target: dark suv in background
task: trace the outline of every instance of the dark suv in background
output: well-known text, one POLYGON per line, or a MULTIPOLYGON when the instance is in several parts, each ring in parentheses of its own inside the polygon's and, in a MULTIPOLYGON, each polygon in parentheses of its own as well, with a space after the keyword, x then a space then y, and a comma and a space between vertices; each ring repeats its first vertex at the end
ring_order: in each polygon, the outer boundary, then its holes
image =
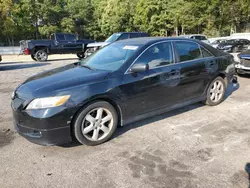
POLYGON ((148 34, 144 32, 118 32, 120 33, 115 33, 113 34, 109 37, 103 42, 90 43, 86 45, 85 45, 84 49, 85 53, 85 57, 86 57, 90 55, 94 52, 103 47, 111 43, 116 41, 128 39, 132 38, 149 37, 149 34, 148 34))

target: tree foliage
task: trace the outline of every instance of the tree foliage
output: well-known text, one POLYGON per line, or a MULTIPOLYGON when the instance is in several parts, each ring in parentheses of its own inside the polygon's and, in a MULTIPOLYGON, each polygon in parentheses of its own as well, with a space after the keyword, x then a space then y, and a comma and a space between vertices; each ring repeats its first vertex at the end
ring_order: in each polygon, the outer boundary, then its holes
POLYGON ((0 0, 0 45, 4 43, 9 45, 13 45, 23 39, 35 39, 47 38, 52 32, 61 32, 76 33, 82 38, 103 39, 114 32, 125 31, 143 31, 155 36, 168 36, 193 33, 203 33, 209 36, 223 36, 228 35, 232 32, 241 32, 249 29, 250 15, 250 0, 124 0, 120 1, 116 0, 0 0))

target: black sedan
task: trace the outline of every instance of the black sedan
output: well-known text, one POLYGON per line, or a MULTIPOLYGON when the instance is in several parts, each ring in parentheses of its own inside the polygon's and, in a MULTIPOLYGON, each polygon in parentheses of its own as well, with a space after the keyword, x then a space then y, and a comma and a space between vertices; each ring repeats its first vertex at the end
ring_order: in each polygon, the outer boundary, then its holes
POLYGON ((13 92, 12 99, 12 105, 15 127, 19 134, 33 142, 44 145, 50 145, 70 142, 75 137, 81 144, 96 145, 104 142, 111 138, 119 124, 120 126, 163 113, 167 111, 202 101, 209 105, 216 105, 222 102, 228 82, 234 77, 233 57, 229 54, 217 50, 210 46, 196 40, 176 38, 139 38, 115 42, 107 46, 80 62, 38 74, 28 79, 13 92))

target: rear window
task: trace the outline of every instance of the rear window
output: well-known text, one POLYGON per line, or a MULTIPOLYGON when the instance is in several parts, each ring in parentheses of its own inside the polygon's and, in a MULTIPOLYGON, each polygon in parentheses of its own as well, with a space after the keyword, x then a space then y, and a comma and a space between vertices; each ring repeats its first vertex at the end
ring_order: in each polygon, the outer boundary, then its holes
POLYGON ((179 58, 180 62, 192 60, 201 58, 202 56, 199 46, 199 45, 193 42, 180 41, 176 41, 178 42, 175 42, 175 46, 177 53, 179 56, 179 58))

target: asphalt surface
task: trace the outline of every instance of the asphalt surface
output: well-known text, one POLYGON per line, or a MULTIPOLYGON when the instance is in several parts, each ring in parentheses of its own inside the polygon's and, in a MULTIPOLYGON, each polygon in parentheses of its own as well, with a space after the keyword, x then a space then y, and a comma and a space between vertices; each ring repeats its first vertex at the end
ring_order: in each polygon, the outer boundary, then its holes
POLYGON ((62 146, 40 146, 29 142, 17 134, 13 128, 10 104, 10 96, 15 87, 28 77, 41 71, 68 64, 76 61, 75 56, 54 56, 53 60, 43 63, 32 62, 28 57, 3 57, 4 61, 0 63, 0 184, 1 188, 17 187, 21 188, 34 187, 61 187, 111 188, 116 187, 128 188, 132 187, 141 188, 191 188, 195 187, 204 188, 245 188, 249 187, 250 161, 250 128, 249 124, 250 118, 250 77, 239 77, 239 85, 230 85, 224 102, 216 107, 211 107, 200 104, 193 105, 119 128, 113 139, 101 145, 94 147, 79 145, 75 143, 62 146))

